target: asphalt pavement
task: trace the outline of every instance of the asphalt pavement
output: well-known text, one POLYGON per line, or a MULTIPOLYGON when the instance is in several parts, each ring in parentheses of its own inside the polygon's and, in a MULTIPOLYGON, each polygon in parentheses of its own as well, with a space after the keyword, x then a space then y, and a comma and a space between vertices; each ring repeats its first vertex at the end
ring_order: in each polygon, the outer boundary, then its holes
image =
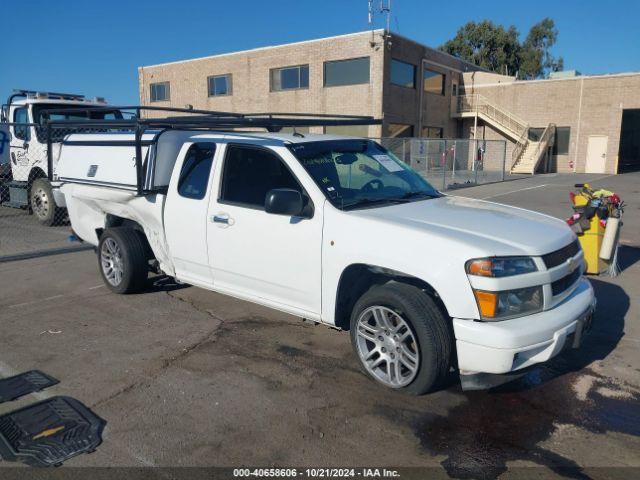
POLYGON ((568 193, 574 182, 588 180, 619 193, 627 204, 621 238, 621 274, 618 278, 590 277, 599 300, 593 331, 580 350, 571 351, 514 383, 492 391, 463 392, 454 377, 442 390, 420 397, 408 397, 382 388, 360 373, 347 334, 229 297, 156 278, 144 294, 120 296, 110 293, 102 284, 94 252, 87 251, 0 263, 0 377, 37 368, 61 380, 54 388, 0 405, 0 414, 51 395, 69 395, 81 401, 107 421, 103 443, 94 454, 72 458, 61 468, 96 466, 150 467, 183 466, 433 466, 433 473, 462 478, 491 478, 535 472, 538 478, 567 474, 575 478, 602 477, 614 467, 629 479, 640 472, 640 197, 640 174, 575 176, 553 174, 458 190, 454 194, 519 206, 563 218, 570 214, 568 193))

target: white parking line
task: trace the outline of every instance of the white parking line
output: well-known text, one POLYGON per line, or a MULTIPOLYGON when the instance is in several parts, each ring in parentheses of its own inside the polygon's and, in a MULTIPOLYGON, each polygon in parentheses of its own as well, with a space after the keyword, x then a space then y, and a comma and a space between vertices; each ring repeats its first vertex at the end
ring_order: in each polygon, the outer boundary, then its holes
MULTIPOLYGON (((37 304, 57 299, 62 298, 66 296, 73 296, 71 295, 58 294, 56 295, 40 299, 29 302, 20 303, 7 306, 6 308, 17 308, 37 304)), ((91 287, 88 287, 87 290, 95 290, 104 287, 104 284, 91 287)))
POLYGON ((479 198, 482 199, 488 199, 500 196, 508 195, 514 193, 516 193, 522 191, 529 190, 546 187, 549 184, 543 184, 541 185, 533 186, 510 191, 492 195, 484 197, 479 198))
MULTIPOLYGON (((523 188, 506 192, 496 194, 485 197, 481 197, 480 199, 488 199, 492 198, 511 194, 516 193, 522 191, 530 190, 550 186, 557 186, 566 187, 565 185, 559 184, 542 184, 537 186, 527 187, 523 188)), ((585 183, 590 183, 606 178, 611 177, 616 175, 614 174, 606 175, 592 179, 585 183)))
POLYGON ((52 300, 64 297, 64 295, 61 294, 37 300, 34 301, 21 303, 8 306, 7 308, 15 308, 36 304, 41 303, 52 300))

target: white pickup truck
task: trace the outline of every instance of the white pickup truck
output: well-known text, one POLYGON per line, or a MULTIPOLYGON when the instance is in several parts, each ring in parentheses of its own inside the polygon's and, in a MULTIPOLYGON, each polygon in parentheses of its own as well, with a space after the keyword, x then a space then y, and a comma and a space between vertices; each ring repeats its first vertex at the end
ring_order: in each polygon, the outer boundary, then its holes
POLYGON ((412 394, 428 392, 456 367, 463 379, 489 374, 513 374, 551 358, 567 347, 577 347, 589 327, 595 303, 593 289, 583 275, 583 254, 575 235, 563 221, 539 213, 489 202, 444 195, 373 140, 313 134, 248 133, 169 129, 133 134, 70 135, 63 143, 57 171, 74 231, 82 240, 97 247, 99 269, 108 287, 117 294, 142 290, 151 269, 180 281, 257 303, 350 332, 353 347, 365 372, 383 385, 412 394), (134 144, 143 162, 136 172, 134 144))

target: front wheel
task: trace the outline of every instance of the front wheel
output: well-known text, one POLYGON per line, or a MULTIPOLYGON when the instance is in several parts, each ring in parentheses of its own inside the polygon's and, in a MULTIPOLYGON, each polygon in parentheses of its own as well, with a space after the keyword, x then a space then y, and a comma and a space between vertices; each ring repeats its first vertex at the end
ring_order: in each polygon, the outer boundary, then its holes
POLYGON ((146 241, 141 233, 132 228, 122 227, 115 227, 106 230, 102 235, 98 247, 98 260, 101 274, 108 288, 118 294, 134 293, 143 289, 148 278, 149 264, 146 241))
POLYGON ((453 341, 447 318, 429 295, 415 286, 396 282, 390 282, 384 285, 373 287, 358 300, 352 312, 350 330, 353 347, 365 372, 374 379, 386 386, 409 394, 418 395, 428 392, 444 380, 450 369, 453 341))
POLYGON ((51 226, 61 222, 64 214, 63 209, 57 206, 54 199, 52 187, 49 181, 44 178, 38 178, 33 181, 30 192, 30 207, 37 219, 42 225, 51 226))

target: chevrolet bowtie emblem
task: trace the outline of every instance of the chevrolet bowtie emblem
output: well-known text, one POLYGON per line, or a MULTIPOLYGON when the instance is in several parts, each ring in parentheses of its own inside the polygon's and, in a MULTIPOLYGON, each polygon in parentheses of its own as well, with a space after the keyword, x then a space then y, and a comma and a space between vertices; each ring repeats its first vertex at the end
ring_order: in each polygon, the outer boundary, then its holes
POLYGON ((38 434, 31 439, 36 440, 41 438, 45 438, 51 436, 60 431, 64 429, 66 427, 63 425, 61 426, 52 428, 44 430, 38 434))

